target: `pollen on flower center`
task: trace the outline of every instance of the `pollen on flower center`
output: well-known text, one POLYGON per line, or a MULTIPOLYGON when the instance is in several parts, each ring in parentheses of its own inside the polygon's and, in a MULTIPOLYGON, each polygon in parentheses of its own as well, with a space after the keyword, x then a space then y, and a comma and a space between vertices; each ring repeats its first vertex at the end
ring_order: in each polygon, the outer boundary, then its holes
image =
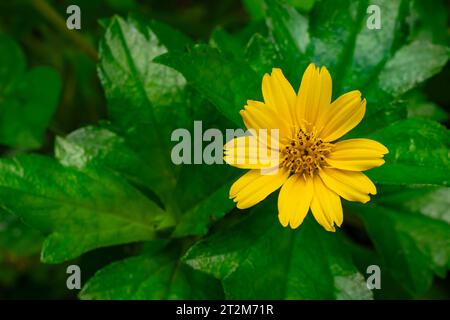
POLYGON ((291 174, 304 174, 312 176, 318 173, 319 168, 323 167, 326 163, 325 158, 331 151, 333 145, 324 141, 311 132, 306 132, 301 129, 300 128, 281 152, 281 166, 287 168, 291 174))

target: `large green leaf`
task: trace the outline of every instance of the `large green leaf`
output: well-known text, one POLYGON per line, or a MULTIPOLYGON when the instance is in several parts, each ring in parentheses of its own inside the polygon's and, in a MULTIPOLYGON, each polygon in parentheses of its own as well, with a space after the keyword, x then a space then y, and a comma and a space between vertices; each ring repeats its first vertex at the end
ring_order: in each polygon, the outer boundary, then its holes
MULTIPOLYGON (((130 18, 126 21, 116 17, 111 20, 100 48, 101 61, 99 71, 108 100, 108 108, 111 121, 111 128, 115 133, 90 128, 91 134, 85 134, 85 130, 58 141, 57 151, 76 143, 76 149, 67 150, 63 156, 67 162, 69 152, 71 159, 76 161, 92 159, 126 176, 131 180, 152 189, 161 199, 166 209, 180 219, 179 228, 176 234, 181 235, 204 232, 206 227, 211 221, 210 217, 221 217, 229 210, 232 202, 226 198, 218 199, 217 194, 229 180, 229 169, 203 165, 189 166, 175 166, 171 159, 171 149, 176 143, 169 143, 172 131, 179 128, 184 128, 193 132, 193 120, 203 120, 204 131, 211 127, 228 128, 229 124, 220 119, 210 106, 187 86, 183 76, 175 70, 150 61, 166 51, 180 52, 189 41, 183 36, 167 27, 130 18), (212 179, 206 186, 199 185, 194 191, 191 187, 197 177, 206 175, 212 179), (216 211, 211 212, 211 203, 217 203, 216 211), (99 139, 105 142, 101 146, 97 145, 99 139), (79 153, 85 154, 80 160, 79 153), (198 223, 192 224, 192 219, 198 223)), ((222 39, 221 44, 226 43, 227 36, 218 31, 216 39, 222 39)), ((194 140, 191 145, 197 144, 199 140, 194 140)), ((203 138, 193 136, 192 140, 203 138)), ((209 66, 205 72, 213 70, 209 66)), ((204 185, 203 181, 197 182, 204 185)))
POLYGON ((419 296, 425 293, 432 284, 433 274, 444 277, 450 266, 450 246, 449 237, 450 231, 448 201, 449 188, 426 188, 404 189, 396 189, 385 195, 380 196, 376 204, 368 205, 352 205, 351 210, 357 214, 363 220, 368 232, 383 260, 383 264, 388 268, 388 272, 412 295, 419 296))
POLYGON ((226 297, 232 299, 361 299, 371 298, 371 293, 367 288, 363 276, 358 273, 346 251, 339 234, 325 232, 314 222, 308 218, 299 230, 284 229, 279 224, 274 206, 259 206, 250 213, 202 240, 193 246, 184 257, 184 261, 194 268, 210 274, 222 280, 226 297))
POLYGON ((2 66, 0 73, 0 143, 11 147, 24 148, 38 148, 43 144, 45 131, 57 107, 61 86, 60 80, 58 74, 51 68, 39 66, 27 71, 25 58, 23 53, 17 44, 12 40, 2 36, 0 39, 0 59, 2 66))
POLYGON ((413 118, 397 122, 369 136, 383 143, 389 150, 389 154, 385 155, 386 162, 383 166, 369 170, 367 173, 373 180, 379 183, 390 184, 425 184, 448 185, 449 179, 450 162, 448 157, 449 151, 449 133, 447 129, 439 124, 428 120, 413 118))
POLYGON ((159 250, 151 250, 151 252, 114 263, 100 270, 84 287, 80 294, 81 299, 119 299, 123 300, 162 299, 221 299, 223 295, 220 282, 209 276, 193 269, 179 262, 180 248, 173 245, 159 250))
POLYGON ((27 224, 49 235, 43 244, 42 261, 50 263, 56 263, 74 258, 85 252, 95 248, 150 239, 154 237, 155 229, 171 223, 170 218, 153 203, 118 177, 105 170, 82 172, 62 166, 52 159, 39 156, 24 155, 0 161, 0 196, 2 205, 21 217, 27 224))
POLYGON ((126 20, 119 17, 113 17, 109 23, 104 37, 100 43, 100 54, 99 75, 107 97, 109 117, 113 125, 126 140, 128 146, 138 154, 146 162, 149 180, 146 185, 164 199, 170 201, 170 192, 176 181, 177 169, 171 162, 169 140, 171 131, 176 128, 185 127, 189 122, 189 110, 184 107, 188 98, 185 91, 186 82, 182 76, 174 70, 152 62, 153 58, 168 51, 166 45, 180 50, 186 42, 186 38, 178 33, 174 32, 168 27, 161 28, 161 24, 147 23, 131 17, 126 20))

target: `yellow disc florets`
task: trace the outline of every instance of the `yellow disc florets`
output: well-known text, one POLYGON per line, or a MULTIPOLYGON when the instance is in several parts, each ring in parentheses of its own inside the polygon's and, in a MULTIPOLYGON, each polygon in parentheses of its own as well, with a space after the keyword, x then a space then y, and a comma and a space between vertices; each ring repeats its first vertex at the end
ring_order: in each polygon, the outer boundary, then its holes
POLYGON ((294 138, 290 139, 288 143, 281 152, 281 166, 286 168, 293 174, 304 174, 312 176, 317 173, 320 168, 326 165, 325 158, 331 151, 333 145, 324 141, 311 132, 306 132, 300 129, 295 134, 294 138))

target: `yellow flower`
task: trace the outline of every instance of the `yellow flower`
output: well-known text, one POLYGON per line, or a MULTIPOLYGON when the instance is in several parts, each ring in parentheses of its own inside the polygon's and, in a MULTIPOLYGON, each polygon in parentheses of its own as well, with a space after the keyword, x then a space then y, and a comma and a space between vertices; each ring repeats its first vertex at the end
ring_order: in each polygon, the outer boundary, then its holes
POLYGON ((366 99, 361 100, 361 93, 356 90, 344 94, 332 102, 332 79, 325 66, 320 69, 311 63, 304 73, 298 94, 294 90, 280 69, 273 69, 271 75, 267 74, 263 77, 262 88, 264 102, 250 101, 240 113, 247 128, 256 132, 273 129, 279 129, 278 145, 273 143, 272 134, 267 134, 268 139, 263 139, 257 134, 233 139, 224 146, 225 152, 224 160, 231 165, 245 169, 251 169, 234 183, 230 190, 230 198, 236 202, 238 208, 243 209, 253 206, 281 187, 278 199, 278 215, 280 223, 285 227, 297 228, 303 221, 310 208, 315 219, 328 231, 335 231, 335 225, 342 226, 343 215, 340 197, 350 201, 358 201, 364 203, 370 200, 369 194, 376 195, 376 186, 362 171, 384 164, 383 155, 388 153, 388 149, 377 141, 366 139, 350 139, 332 143, 357 126, 364 116, 366 105, 366 99), (276 164, 265 161, 255 161, 261 150, 267 153, 266 160, 275 154, 276 164))

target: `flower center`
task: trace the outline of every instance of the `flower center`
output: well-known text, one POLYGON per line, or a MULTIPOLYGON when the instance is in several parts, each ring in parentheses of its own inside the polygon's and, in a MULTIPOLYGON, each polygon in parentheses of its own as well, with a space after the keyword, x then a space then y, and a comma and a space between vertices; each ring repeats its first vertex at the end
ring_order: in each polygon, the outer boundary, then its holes
POLYGON ((314 133, 310 132, 306 132, 300 129, 281 152, 281 165, 289 170, 293 174, 307 174, 311 176, 318 173, 319 168, 323 167, 326 163, 325 158, 330 152, 332 148, 332 143, 323 142, 322 139, 316 137, 314 133))

